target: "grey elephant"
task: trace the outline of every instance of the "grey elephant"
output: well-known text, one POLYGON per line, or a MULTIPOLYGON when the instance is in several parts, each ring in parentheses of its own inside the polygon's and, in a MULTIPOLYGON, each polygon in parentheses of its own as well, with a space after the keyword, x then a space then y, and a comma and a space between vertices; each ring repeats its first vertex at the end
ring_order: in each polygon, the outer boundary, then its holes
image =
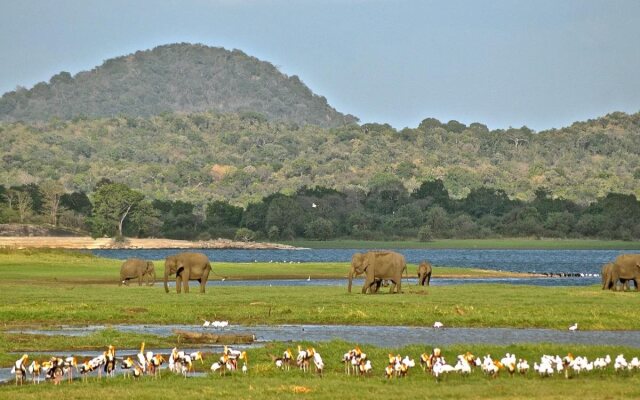
POLYGON ((189 288, 188 284, 189 280, 196 280, 200 282, 200 292, 205 294, 205 289, 209 274, 212 268, 208 258, 204 253, 198 253, 185 252, 167 256, 165 260, 164 283, 164 287, 167 294, 169 292, 168 283, 169 276, 175 274, 176 276, 176 287, 177 293, 181 293, 181 288, 184 288, 185 293, 189 293, 189 288))
POLYGON ((611 268, 611 273, 605 281, 604 287, 617 289, 616 284, 618 280, 623 281, 625 280, 634 281, 635 289, 637 292, 638 288, 637 280, 640 279, 640 254, 624 254, 619 256, 615 259, 611 268))
MULTIPOLYGON (((614 264, 612 263, 608 263, 603 265, 601 272, 602 288, 603 290, 608 289, 617 289, 617 282, 612 281, 612 275, 614 264)), ((629 290, 629 281, 625 279, 619 279, 622 284, 623 291, 629 290)))
POLYGON ((424 286, 429 286, 432 273, 432 264, 425 260, 419 264, 417 272, 418 276, 418 281, 419 285, 424 286))
POLYGON ((137 278, 140 287, 142 284, 143 278, 146 277, 147 285, 153 285, 156 279, 155 268, 153 262, 137 258, 130 258, 123 263, 120 270, 120 277, 119 286, 123 284, 128 285, 129 280, 137 278))
POLYGON ((355 253, 352 257, 351 267, 348 277, 348 291, 351 292, 352 282, 353 278, 361 274, 365 274, 365 281, 362 288, 362 293, 376 293, 382 280, 387 279, 392 282, 390 293, 400 293, 402 273, 407 270, 405 257, 398 253, 390 251, 371 251, 366 253, 355 253))

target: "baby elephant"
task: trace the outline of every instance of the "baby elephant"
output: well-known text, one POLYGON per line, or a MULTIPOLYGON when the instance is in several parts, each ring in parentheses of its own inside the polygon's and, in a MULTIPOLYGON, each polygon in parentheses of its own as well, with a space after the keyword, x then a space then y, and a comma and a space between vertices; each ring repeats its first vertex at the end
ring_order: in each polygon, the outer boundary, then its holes
POLYGON ((421 262, 418 268, 418 279, 419 285, 424 286, 429 286, 432 273, 432 266, 427 260, 421 262))
POLYGON ((137 278, 140 286, 142 285, 142 280, 146 275, 147 285, 154 285, 156 276, 154 265, 152 262, 137 258, 132 258, 127 260, 122 264, 120 272, 120 279, 119 286, 123 284, 128 285, 128 281, 131 279, 137 278))

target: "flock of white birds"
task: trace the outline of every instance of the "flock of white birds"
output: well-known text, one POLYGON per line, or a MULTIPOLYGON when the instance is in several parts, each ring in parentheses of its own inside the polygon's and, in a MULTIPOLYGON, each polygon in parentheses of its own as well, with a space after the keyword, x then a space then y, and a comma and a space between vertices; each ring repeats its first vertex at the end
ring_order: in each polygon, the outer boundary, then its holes
MULTIPOLYGON (((145 346, 144 341, 138 354, 117 359, 115 346, 110 346, 100 355, 79 363, 75 357, 60 358, 55 357, 40 363, 34 360, 29 364, 29 357, 26 353, 16 361, 11 371, 15 376, 16 385, 22 384, 30 378, 33 383, 39 384, 43 378, 57 384, 64 380, 72 381, 74 373, 79 374, 82 380, 86 380, 89 373, 97 370, 98 376, 114 376, 118 365, 125 378, 131 377, 138 378, 146 374, 159 379, 162 369, 166 368, 173 373, 187 377, 195 372, 194 363, 198 361, 204 365, 204 357, 201 351, 189 353, 174 348, 168 356, 163 355, 144 350, 145 346)), ((616 373, 640 369, 640 361, 638 357, 634 357, 628 361, 622 353, 613 359, 608 355, 590 360, 583 356, 575 356, 569 352, 566 356, 554 355, 542 355, 531 367, 528 361, 508 352, 503 358, 494 358, 488 354, 478 358, 469 352, 457 356, 454 364, 448 363, 440 348, 433 348, 431 352, 421 354, 419 358, 421 369, 439 381, 445 376, 451 374, 468 375, 477 369, 487 376, 495 378, 501 373, 526 375, 532 372, 542 377, 560 375, 566 378, 595 371, 602 371, 613 368, 616 373)), ((321 376, 325 371, 325 363, 319 352, 313 347, 304 348, 298 345, 296 356, 291 349, 286 349, 281 356, 270 355, 274 366, 278 369, 289 371, 293 367, 305 372, 313 371, 321 376)), ((245 374, 249 372, 249 362, 247 352, 224 346, 222 353, 212 364, 210 368, 211 372, 220 374, 233 373, 238 370, 245 374)), ((351 375, 369 376, 375 373, 373 363, 366 353, 357 346, 343 354, 342 361, 345 374, 351 375)), ((408 355, 388 354, 388 361, 381 371, 383 376, 389 379, 405 377, 416 364, 415 360, 408 355)))

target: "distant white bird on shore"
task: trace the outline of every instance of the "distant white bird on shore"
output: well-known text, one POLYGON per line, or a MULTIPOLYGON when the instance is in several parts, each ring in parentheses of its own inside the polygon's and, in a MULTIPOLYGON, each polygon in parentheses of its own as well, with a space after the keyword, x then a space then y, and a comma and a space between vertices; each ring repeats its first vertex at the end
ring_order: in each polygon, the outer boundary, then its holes
POLYGON ((436 321, 435 323, 434 321, 433 328, 443 328, 444 326, 442 322, 438 321, 436 321))
POLYGON ((567 329, 570 331, 574 331, 578 330, 578 323, 575 323, 567 329))
POLYGON ((207 320, 204 320, 203 325, 201 326, 205 327, 209 327, 211 324, 211 322, 207 320))
POLYGON ((307 281, 310 281, 311 279, 310 275, 307 279, 307 281))
POLYGON ((314 208, 318 208, 317 207, 316 203, 312 203, 312 207, 314 208))

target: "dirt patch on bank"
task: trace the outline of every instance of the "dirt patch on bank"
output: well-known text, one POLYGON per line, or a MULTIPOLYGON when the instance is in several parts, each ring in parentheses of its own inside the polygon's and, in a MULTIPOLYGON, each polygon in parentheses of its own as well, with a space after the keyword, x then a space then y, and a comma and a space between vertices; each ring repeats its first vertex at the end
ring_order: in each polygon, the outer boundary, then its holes
POLYGON ((89 249, 297 249, 296 247, 275 243, 253 242, 242 242, 225 239, 220 239, 204 241, 193 241, 162 239, 146 239, 128 238, 123 241, 116 241, 110 238, 73 237, 35 236, 5 236, 0 238, 0 247, 20 249, 31 248, 89 249))

